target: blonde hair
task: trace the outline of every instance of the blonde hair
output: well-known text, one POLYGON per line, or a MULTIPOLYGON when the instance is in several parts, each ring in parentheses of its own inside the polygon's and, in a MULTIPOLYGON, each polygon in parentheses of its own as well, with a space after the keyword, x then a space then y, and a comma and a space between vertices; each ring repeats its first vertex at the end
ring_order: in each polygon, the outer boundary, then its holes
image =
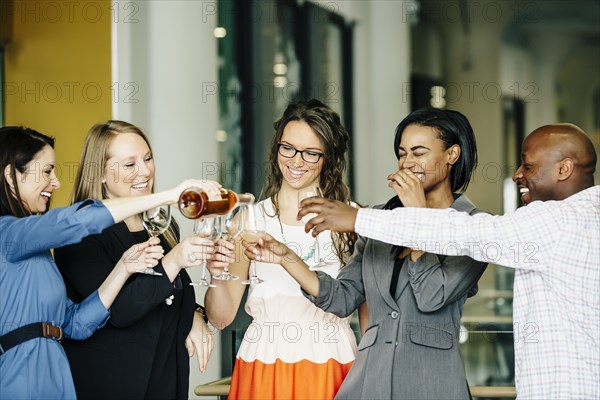
MULTIPOLYGON (((110 120, 103 123, 96 123, 88 132, 85 141, 80 162, 78 168, 71 199, 71 204, 88 199, 99 200, 107 198, 106 190, 102 177, 104 176, 107 162, 110 157, 109 152, 109 148, 112 141, 117 135, 125 133, 134 133, 141 137, 146 143, 151 152, 153 152, 148 139, 141 129, 134 125, 127 122, 115 120, 110 120)), ((174 220, 170 227, 163 235, 168 244, 173 247, 178 243, 176 231, 178 229, 174 220)))

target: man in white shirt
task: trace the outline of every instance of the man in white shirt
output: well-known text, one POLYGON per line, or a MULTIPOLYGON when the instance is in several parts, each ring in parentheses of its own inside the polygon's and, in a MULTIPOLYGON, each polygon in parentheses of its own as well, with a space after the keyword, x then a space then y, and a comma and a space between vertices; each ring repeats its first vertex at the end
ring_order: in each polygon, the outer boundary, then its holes
MULTIPOLYGON (((523 142, 522 162, 512 179, 518 184, 522 199, 527 205, 508 215, 494 216, 484 214, 470 215, 449 209, 399 208, 392 210, 356 209, 339 202, 315 198, 304 200, 298 218, 310 213, 319 214, 306 224, 306 231, 313 230, 313 236, 326 229, 342 232, 355 230, 360 235, 384 242, 440 254, 469 256, 477 260, 515 268, 513 315, 515 350, 515 378, 518 397, 524 399, 600 399, 600 186, 594 186, 593 176, 597 157, 592 142, 580 128, 570 124, 554 124, 535 129, 523 142)), ((394 176, 390 183, 404 204, 415 193, 420 181, 409 169, 394 176)))

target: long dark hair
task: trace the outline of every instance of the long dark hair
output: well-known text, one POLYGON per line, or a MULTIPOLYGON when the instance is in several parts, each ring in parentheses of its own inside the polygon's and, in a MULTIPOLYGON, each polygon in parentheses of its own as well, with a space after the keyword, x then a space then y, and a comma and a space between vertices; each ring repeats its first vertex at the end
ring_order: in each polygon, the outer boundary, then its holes
POLYGON ((32 214, 24 205, 18 188, 16 172, 24 173, 27 166, 43 148, 48 145, 54 149, 54 138, 47 136, 29 128, 17 126, 0 127, 0 164, 2 167, 2 173, 0 179, 0 216, 9 215, 20 217, 25 217, 32 214), (6 177, 5 172, 7 166, 10 166, 10 181, 12 181, 12 186, 6 177))
MULTIPOLYGON (((410 125, 418 125, 433 128, 446 149, 456 144, 461 148, 460 156, 450 171, 451 189, 453 193, 461 193, 466 190, 470 182, 472 174, 477 165, 477 150, 475 137, 471 126, 468 120, 462 113, 452 110, 446 110, 430 108, 422 108, 411 113, 400 122, 395 131, 394 146, 394 151, 397 158, 399 158, 399 148, 403 132, 410 125)), ((396 195, 388 201, 384 208, 390 209, 401 206, 401 202, 396 195)))
MULTIPOLYGON (((324 197, 348 203, 350 202, 350 190, 343 180, 347 165, 346 154, 348 150, 349 134, 341 123, 340 116, 332 109, 317 99, 313 99, 306 101, 301 101, 288 105, 282 117, 273 124, 275 132, 270 148, 269 163, 267 167, 267 177, 260 198, 266 198, 271 197, 276 214, 279 215, 279 207, 276 195, 282 187, 283 176, 277 162, 278 152, 278 147, 286 125, 292 121, 302 121, 308 124, 319 138, 324 147, 323 166, 320 176, 320 185, 324 197)), ((337 233, 332 233, 335 252, 343 266, 352 253, 357 236, 353 233, 337 233)))

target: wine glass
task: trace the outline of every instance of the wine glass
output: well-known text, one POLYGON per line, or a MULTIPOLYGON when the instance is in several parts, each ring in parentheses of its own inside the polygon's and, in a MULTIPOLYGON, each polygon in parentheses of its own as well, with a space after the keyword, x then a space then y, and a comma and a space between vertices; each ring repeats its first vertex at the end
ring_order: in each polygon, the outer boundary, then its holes
MULTIPOLYGON (((302 188, 298 191, 298 202, 299 208, 302 200, 312 197, 323 197, 322 191, 321 191, 320 187, 314 186, 302 188)), ((304 216, 301 220, 305 224, 311 219, 317 215, 312 213, 304 216)))
MULTIPOLYGON (((171 221, 171 209, 169 205, 164 205, 147 210, 142 213, 142 221, 143 225, 150 237, 156 237, 164 233, 170 225, 171 221)), ((145 268, 142 272, 149 275, 162 276, 162 273, 157 272, 152 268, 145 268)))
MULTIPOLYGON (((221 229, 222 233, 221 237, 226 240, 229 240, 234 238, 238 232, 237 229, 238 213, 239 207, 235 207, 233 210, 226 215, 220 217, 221 229)), ((217 275, 212 276, 214 279, 227 281, 230 280, 238 280, 239 277, 230 273, 228 266, 226 265, 221 273, 217 275)))
MULTIPOLYGON (((255 246, 258 242, 260 237, 265 233, 266 223, 264 216, 257 207, 249 205, 241 205, 239 212, 239 236, 251 246, 255 246)), ((255 261, 251 261, 249 269, 249 279, 242 281, 243 284, 249 285, 261 283, 265 281, 257 276, 255 261)))
MULTIPOLYGON (((323 197, 322 191, 319 187, 315 186, 308 187, 302 188, 298 191, 298 202, 299 208, 302 200, 312 197, 323 197)), ((319 262, 314 266, 309 268, 312 270, 323 268, 335 263, 327 261, 321 256, 321 251, 318 236, 315 239, 315 243, 318 250, 319 262)), ((306 215, 301 219, 304 224, 308 223, 309 220, 316 216, 316 214, 312 213, 306 215)))
MULTIPOLYGON (((217 217, 205 217, 195 221, 194 226, 194 234, 207 239, 214 243, 221 235, 221 220, 217 217)), ((204 259, 201 264, 202 266, 202 271, 200 281, 190 283, 190 285, 198 285, 212 287, 217 286, 211 283, 206 279, 207 263, 204 259)))

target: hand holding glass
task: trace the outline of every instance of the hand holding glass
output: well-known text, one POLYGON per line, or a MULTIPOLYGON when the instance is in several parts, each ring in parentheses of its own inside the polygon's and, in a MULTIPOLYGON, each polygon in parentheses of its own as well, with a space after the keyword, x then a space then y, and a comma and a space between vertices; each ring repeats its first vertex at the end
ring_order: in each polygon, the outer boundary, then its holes
MULTIPOLYGON (((221 237, 226 240, 230 240, 234 238, 238 232, 237 227, 239 217, 238 216, 239 207, 236 207, 230 212, 226 215, 220 217, 221 221, 222 233, 221 237)), ((221 273, 217 275, 213 275, 214 279, 227 281, 230 280, 238 280, 239 277, 230 273, 227 264, 221 273)))
MULTIPOLYGON (((255 246, 258 242, 260 237, 265 234, 266 224, 264 216, 259 207, 250 205, 241 205, 239 213, 239 236, 250 246, 255 246)), ((246 285, 257 284, 264 282, 256 273, 256 268, 255 261, 251 261, 249 269, 249 279, 241 282, 246 285)))
MULTIPOLYGON (((194 234, 214 242, 220 237, 221 233, 221 222, 220 218, 207 217, 196 220, 194 226, 194 234)), ((201 277, 199 281, 190 283, 190 285, 199 285, 211 287, 215 287, 215 285, 211 284, 206 278, 207 263, 205 259, 202 262, 202 270, 201 277)))
MULTIPOLYGON (((299 208, 302 200, 312 197, 323 197, 322 192, 320 188, 316 186, 301 188, 298 192, 298 202, 299 208)), ((317 215, 315 214, 308 214, 302 217, 302 222, 305 224, 311 219, 317 215)))
MULTIPOLYGON (((298 202, 299 208, 302 200, 312 197, 323 197, 322 190, 318 187, 314 186, 300 189, 298 193, 298 202)), ((312 270, 322 268, 335 263, 326 261, 321 255, 321 251, 319 241, 318 242, 318 236, 315 238, 319 256, 319 260, 318 264, 310 268, 312 270)), ((305 225, 308 221, 316 216, 316 214, 306 214, 301 220, 305 225)))
MULTIPOLYGON (((164 233, 170 225, 171 221, 171 209, 169 205, 165 205, 147 210, 142 213, 142 221, 143 225, 150 237, 156 237, 164 233)), ((152 268, 146 268, 141 272, 149 275, 162 276, 162 274, 157 272, 152 268)))

